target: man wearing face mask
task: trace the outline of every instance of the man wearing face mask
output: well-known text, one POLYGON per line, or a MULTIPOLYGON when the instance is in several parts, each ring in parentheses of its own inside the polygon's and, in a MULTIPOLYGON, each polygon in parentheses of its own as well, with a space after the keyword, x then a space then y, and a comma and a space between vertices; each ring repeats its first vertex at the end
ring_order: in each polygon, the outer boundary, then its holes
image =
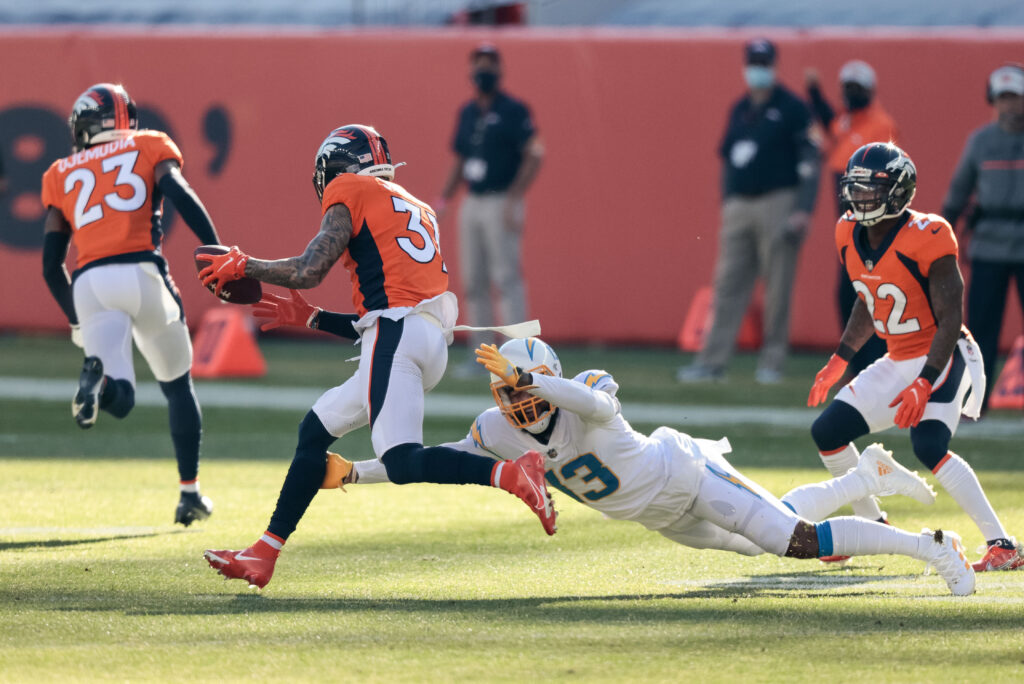
MULTIPOLYGON (((526 319, 526 297, 521 266, 521 242, 524 218, 524 195, 541 165, 543 148, 527 105, 501 90, 501 57, 495 45, 482 44, 470 53, 470 76, 477 94, 459 112, 453 143, 455 160, 435 207, 443 223, 445 207, 464 182, 468 190, 459 214, 459 263, 469 323, 474 326, 490 326, 496 323, 505 324, 526 319), (493 321, 492 288, 500 301, 500 321, 493 321)), ((469 377, 479 374, 479 367, 471 357, 453 370, 454 374, 469 377)), ((490 340, 485 334, 477 333, 470 336, 470 350, 490 340)))
MULTIPOLYGON (((995 111, 995 120, 973 131, 968 138, 943 205, 943 215, 954 227, 973 197, 974 208, 965 224, 971 235, 967 251, 971 266, 966 308, 967 323, 974 333, 983 358, 989 388, 994 385, 995 362, 1010 280, 1014 279, 1020 301, 1024 303, 1024 65, 1006 64, 992 72, 987 83, 987 100, 995 111)), ((988 391, 984 399, 983 410, 988 407, 988 391)))
POLYGON ((694 365, 679 369, 677 379, 684 383, 720 380, 734 349, 736 338, 758 275, 764 280, 764 339, 756 375, 758 384, 780 383, 788 348, 790 299, 799 250, 807 230, 817 191, 819 157, 817 147, 810 136, 811 117, 805 104, 775 79, 776 48, 772 42, 758 38, 746 44, 744 77, 749 91, 733 106, 719 151, 723 161, 722 190, 723 198, 719 253, 714 276, 713 322, 694 365))
MULTIPOLYGON (((893 119, 875 98, 876 76, 874 69, 865 61, 853 60, 845 63, 840 70, 839 79, 844 107, 838 114, 822 94, 817 71, 811 68, 805 71, 805 80, 812 113, 825 130, 827 152, 825 165, 832 172, 838 216, 844 214, 846 210, 840 195, 840 181, 846 170, 847 162, 854 151, 870 142, 898 142, 898 129, 893 119)), ((874 334, 849 362, 848 371, 851 378, 886 353, 886 343, 874 334)), ((841 328, 849 318, 857 296, 844 269, 838 269, 837 297, 841 328)))

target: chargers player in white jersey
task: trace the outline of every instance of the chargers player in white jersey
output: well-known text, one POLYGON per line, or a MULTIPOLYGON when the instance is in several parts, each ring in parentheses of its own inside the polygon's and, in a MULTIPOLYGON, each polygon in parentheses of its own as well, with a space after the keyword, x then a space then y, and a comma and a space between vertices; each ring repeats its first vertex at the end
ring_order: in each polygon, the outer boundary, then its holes
MULTIPOLYGON (((956 533, 924 530, 918 535, 860 517, 839 517, 813 523, 861 496, 903 494, 931 504, 936 494, 920 477, 899 465, 880 444, 866 448, 857 467, 831 480, 794 489, 780 500, 740 473, 723 457, 731 450, 727 439, 716 441, 696 439, 665 426, 648 436, 634 430, 622 415, 614 377, 602 370, 585 371, 568 380, 561 377, 561 365, 553 348, 535 338, 508 341, 500 349, 483 344, 477 352, 478 359, 492 374, 492 392, 498 405, 477 416, 466 438, 448 446, 509 461, 532 449, 544 454, 549 485, 612 518, 635 521, 683 545, 755 555, 765 552, 796 558, 814 558, 838 553, 905 555, 934 564, 954 595, 967 595, 974 591, 975 577, 956 533)), ((364 484, 387 481, 386 472, 377 461, 357 462, 346 481, 364 484)))

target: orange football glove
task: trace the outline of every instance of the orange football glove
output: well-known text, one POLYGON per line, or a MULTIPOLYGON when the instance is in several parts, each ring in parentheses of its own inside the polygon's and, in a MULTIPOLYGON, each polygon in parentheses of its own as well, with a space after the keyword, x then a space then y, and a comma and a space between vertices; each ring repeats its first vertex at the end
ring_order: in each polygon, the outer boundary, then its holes
POLYGON ((198 275, 205 287, 215 282, 214 294, 219 295, 224 283, 245 278, 245 268, 250 257, 240 251, 237 246, 232 246, 228 252, 222 255, 202 254, 195 256, 196 261, 209 261, 210 265, 201 270, 198 275))
POLYGON ((904 429, 917 426, 921 419, 933 389, 932 383, 923 377, 917 377, 908 387, 901 391, 889 405, 890 408, 899 405, 894 421, 897 426, 904 429))
POLYGON ((489 371, 500 378, 511 387, 516 387, 522 371, 501 354, 496 345, 481 344, 475 351, 476 361, 482 365, 489 371))
POLYGON ((815 381, 811 389, 807 403, 808 407, 814 407, 822 403, 827 397, 829 389, 842 377, 846 370, 848 362, 833 354, 829 359, 825 367, 816 374, 815 381))
POLYGON ((290 299, 270 293, 264 293, 260 301, 253 306, 253 314, 260 318, 270 319, 260 324, 260 329, 264 331, 283 326, 309 327, 316 315, 320 313, 323 309, 309 305, 298 290, 289 289, 290 299))

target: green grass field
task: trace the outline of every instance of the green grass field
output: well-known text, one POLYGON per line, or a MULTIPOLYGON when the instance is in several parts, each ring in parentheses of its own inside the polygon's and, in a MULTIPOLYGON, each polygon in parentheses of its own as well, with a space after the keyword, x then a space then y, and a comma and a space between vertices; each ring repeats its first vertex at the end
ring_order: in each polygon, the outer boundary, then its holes
MULTIPOLYGON (((206 407, 202 484, 218 506, 212 519, 187 530, 170 525, 178 492, 164 408, 140 406, 123 422, 103 414, 96 428, 85 433, 73 425, 68 408, 81 357, 64 339, 0 337, 0 377, 67 378, 67 400, 0 399, 0 681, 184 680, 463 681, 945 681, 1019 681, 1024 675, 1024 572, 979 575, 976 596, 953 599, 937 575, 923 576, 921 562, 877 555, 839 566, 765 556, 749 558, 680 547, 634 524, 611 521, 555 492, 560 513, 558 534, 548 539, 533 516, 513 497, 486 488, 376 485, 320 493, 288 545, 273 581, 261 594, 220 579, 200 558, 204 548, 242 548, 264 529, 291 456, 301 411, 206 407)), ((628 418, 630 403, 800 408, 823 355, 796 356, 786 383, 769 389, 752 384, 753 359, 742 357, 727 383, 684 389, 671 379, 682 357, 668 350, 567 348, 561 353, 567 372, 603 366, 618 378, 628 418)), ((686 425, 677 426, 702 437, 730 436, 735 464, 777 494, 825 476, 805 425, 686 425)), ((1019 436, 975 430, 953 444, 974 466, 1010 531, 1024 535, 1024 473, 1019 436)), ((324 388, 352 371, 348 346, 271 339, 262 343, 271 371, 262 381, 238 381, 260 393, 291 385, 324 388)), ((893 523, 913 531, 926 526, 958 530, 971 551, 984 540, 970 521, 942 491, 934 507, 892 497, 883 501, 893 523)), ((469 420, 436 418, 425 425, 428 443, 456 439, 465 433, 469 420)), ((444 380, 439 393, 486 394, 486 380, 444 380)), ((341 439, 339 450, 357 459, 371 455, 365 431, 341 439)), ((894 433, 883 438, 905 464, 915 467, 907 438, 894 433)), ((139 381, 152 381, 142 364, 139 381)))

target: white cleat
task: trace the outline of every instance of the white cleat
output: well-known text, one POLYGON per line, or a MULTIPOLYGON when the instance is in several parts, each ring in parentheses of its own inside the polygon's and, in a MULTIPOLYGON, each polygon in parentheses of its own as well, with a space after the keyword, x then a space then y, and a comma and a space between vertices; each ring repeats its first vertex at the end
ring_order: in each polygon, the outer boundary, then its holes
POLYGON ((924 528, 919 539, 919 549, 928 561, 928 565, 935 568, 945 581, 954 596, 966 596, 974 593, 976 578, 974 570, 966 557, 960 536, 954 532, 939 530, 933 532, 924 528))
POLYGON ((892 457, 892 452, 888 451, 879 443, 873 443, 862 452, 856 469, 869 483, 872 494, 880 496, 890 496, 898 494, 912 498, 923 504, 931 505, 937 497, 933 487, 915 472, 911 471, 900 464, 892 457))

